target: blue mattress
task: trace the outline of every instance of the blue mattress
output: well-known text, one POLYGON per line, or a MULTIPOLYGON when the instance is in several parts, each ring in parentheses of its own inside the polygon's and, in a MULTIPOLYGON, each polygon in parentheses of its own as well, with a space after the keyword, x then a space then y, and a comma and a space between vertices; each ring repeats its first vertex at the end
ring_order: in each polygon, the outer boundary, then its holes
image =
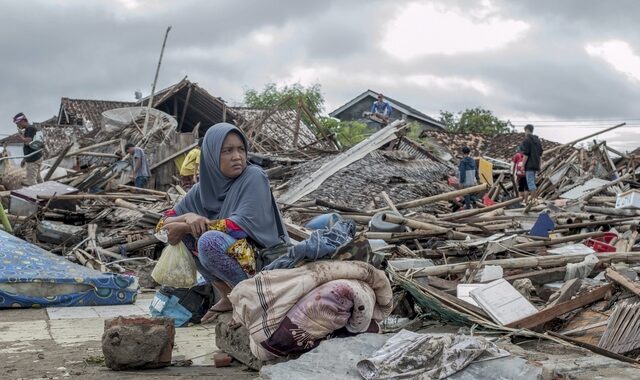
POLYGON ((139 287, 135 277, 111 273, 103 273, 71 262, 62 257, 55 255, 27 242, 0 230, 0 308, 17 308, 59 306, 88 306, 130 304, 135 302, 137 291, 139 287), (75 292, 52 296, 32 295, 40 289, 48 288, 56 289, 54 284, 85 285, 75 292), (28 294, 22 294, 14 288, 25 287, 25 282, 36 286, 29 286, 28 294))

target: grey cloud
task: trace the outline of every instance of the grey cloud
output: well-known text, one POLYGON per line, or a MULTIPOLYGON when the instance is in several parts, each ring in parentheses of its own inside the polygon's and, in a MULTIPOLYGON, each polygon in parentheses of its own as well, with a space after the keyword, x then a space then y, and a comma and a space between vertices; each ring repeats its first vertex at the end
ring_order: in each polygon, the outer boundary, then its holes
MULTIPOLYGON (((448 56, 432 55, 408 62, 390 57, 380 49, 384 23, 395 17, 404 2, 384 1, 348 1, 311 2, 294 0, 278 1, 224 1, 185 0, 154 3, 147 13, 125 10, 111 1, 75 2, 24 1, 4 3, 0 19, 0 47, 3 57, 0 61, 0 122, 0 132, 7 133, 14 129, 9 120, 15 112, 24 111, 37 121, 56 114, 60 96, 131 100, 135 90, 149 91, 165 26, 173 25, 158 85, 161 89, 187 75, 215 94, 233 102, 240 101, 244 87, 261 87, 268 82, 279 82, 291 77, 293 68, 330 67, 340 74, 339 79, 320 79, 330 108, 339 106, 367 88, 379 90, 435 116, 440 109, 455 111, 476 106, 488 107, 499 115, 542 115, 546 118, 639 118, 636 106, 640 102, 640 86, 612 68, 605 61, 586 55, 584 43, 615 38, 628 41, 640 55, 640 35, 636 26, 640 4, 634 1, 612 4, 598 1, 494 1, 502 17, 526 21, 531 27, 522 39, 497 50, 448 56), (480 80, 493 90, 488 96, 466 87, 423 87, 403 80, 412 74, 480 80), (247 36, 261 30, 290 33, 287 39, 276 39, 271 50, 255 49, 248 45, 247 36), (202 52, 201 56, 190 54, 194 50, 202 52), (383 78, 395 78, 388 84, 383 78)), ((443 6, 456 6, 467 12, 477 8, 477 1, 440 1, 443 6)), ((429 43, 429 39, 443 36, 424 36, 419 43, 429 43)))

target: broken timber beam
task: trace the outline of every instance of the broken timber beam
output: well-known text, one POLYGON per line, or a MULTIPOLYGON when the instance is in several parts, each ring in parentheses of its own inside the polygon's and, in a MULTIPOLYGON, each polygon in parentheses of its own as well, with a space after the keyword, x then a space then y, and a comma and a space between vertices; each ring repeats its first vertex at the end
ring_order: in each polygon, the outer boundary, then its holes
POLYGON ((634 283, 621 274, 611 268, 607 268, 605 274, 608 279, 618 284, 637 296, 640 296, 640 288, 634 283))
POLYGON ((607 284, 588 293, 579 296, 573 299, 543 310, 539 312, 506 325, 506 327, 528 329, 532 329, 556 318, 562 315, 602 299, 613 293, 614 289, 613 284, 607 284))
POLYGON ((520 203, 522 199, 518 197, 507 201, 495 204, 491 206, 479 209, 475 209, 464 211, 444 215, 439 219, 446 220, 454 220, 461 219, 472 216, 503 208, 515 204, 520 203))
MULTIPOLYGON (((441 201, 445 201, 449 200, 454 199, 459 196, 463 196, 469 194, 481 192, 486 190, 489 187, 487 183, 463 189, 436 195, 415 200, 396 204, 396 209, 401 209, 412 208, 441 201)), ((388 207, 384 207, 373 211, 375 212, 382 211, 388 209, 388 207)))
MULTIPOLYGON (((442 276, 451 274, 464 273, 467 269, 480 268, 486 265, 498 265, 503 267, 503 269, 515 269, 534 268, 538 267, 545 268, 559 267, 571 263, 583 262, 584 257, 589 254, 574 254, 570 255, 536 256, 517 258, 493 260, 486 260, 482 263, 474 262, 469 262, 432 266, 419 269, 413 273, 413 277, 442 276)), ((628 252, 624 253, 595 253, 601 263, 614 262, 621 262, 636 263, 640 262, 640 252, 628 252)))
POLYGON ((544 240, 531 242, 527 243, 515 244, 512 248, 521 249, 540 247, 549 246, 570 242, 580 241, 584 239, 602 237, 607 233, 601 231, 594 232, 574 235, 553 239, 544 240))
POLYGON ((43 179, 44 182, 48 181, 65 157, 69 151, 73 146, 73 142, 72 144, 67 145, 63 150, 58 156, 53 164, 49 169, 43 179))
POLYGON ((542 157, 544 157, 550 153, 568 146, 571 146, 579 142, 590 138, 609 131, 616 129, 625 125, 627 124, 625 123, 621 123, 609 128, 596 132, 561 145, 555 147, 548 150, 544 151, 542 157))

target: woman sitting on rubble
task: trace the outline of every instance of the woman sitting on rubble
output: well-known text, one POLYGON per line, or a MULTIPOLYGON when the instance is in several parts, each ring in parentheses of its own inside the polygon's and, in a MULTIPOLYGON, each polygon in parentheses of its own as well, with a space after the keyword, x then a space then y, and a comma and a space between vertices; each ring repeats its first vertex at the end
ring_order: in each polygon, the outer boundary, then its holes
POLYGON ((212 307, 202 320, 205 324, 218 313, 229 311, 233 308, 227 296, 236 284, 254 275, 256 271, 255 253, 257 249, 272 247, 289 240, 280 215, 271 193, 266 173, 258 166, 249 164, 247 160, 248 143, 243 133, 233 125, 226 123, 219 123, 210 128, 204 137, 200 167, 200 180, 174 208, 166 213, 160 227, 167 230, 170 245, 182 241, 197 256, 196 264, 201 275, 213 284, 223 297, 212 307))

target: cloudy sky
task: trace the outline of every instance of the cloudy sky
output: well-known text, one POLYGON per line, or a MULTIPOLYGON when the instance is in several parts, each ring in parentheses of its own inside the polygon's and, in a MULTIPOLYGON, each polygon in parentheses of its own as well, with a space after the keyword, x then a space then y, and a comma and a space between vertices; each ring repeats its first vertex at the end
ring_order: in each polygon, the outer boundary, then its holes
POLYGON ((136 89, 149 93, 165 27, 172 25, 158 86, 164 88, 186 76, 232 104, 241 102, 244 88, 260 88, 266 83, 321 83, 329 112, 368 88, 386 93, 435 117, 440 110, 456 111, 479 105, 520 126, 532 121, 540 136, 564 142, 626 120, 629 126, 604 135, 611 146, 630 150, 640 145, 640 30, 637 26, 640 1, 551 0, 433 1, 369 0, 335 1, 147 0, 0 0, 0 121, 0 133, 12 133, 11 116, 22 110, 35 122, 57 114, 60 97, 132 100, 136 89))

